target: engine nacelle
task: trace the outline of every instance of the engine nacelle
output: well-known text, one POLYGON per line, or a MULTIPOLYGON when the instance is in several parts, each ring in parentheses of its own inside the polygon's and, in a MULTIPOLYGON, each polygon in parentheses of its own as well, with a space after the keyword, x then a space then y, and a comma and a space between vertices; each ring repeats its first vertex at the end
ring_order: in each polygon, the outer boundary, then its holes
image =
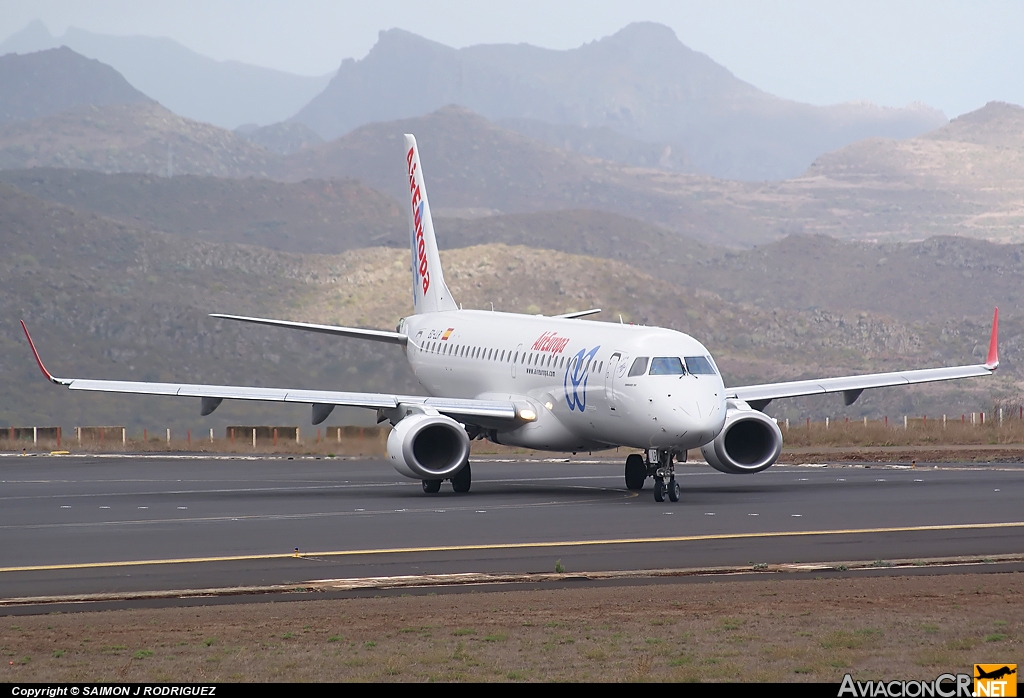
POLYGON ((400 474, 415 479, 444 479, 452 476, 469 460, 470 440, 464 428, 455 420, 439 414, 413 414, 400 420, 388 437, 387 452, 391 463, 400 474))
POLYGON ((750 408, 744 403, 739 403, 742 407, 737 406, 730 402, 723 429, 715 439, 701 448, 701 452, 709 465, 722 472, 732 474, 746 474, 759 472, 769 467, 775 463, 781 452, 783 441, 781 430, 775 421, 761 412, 750 408))

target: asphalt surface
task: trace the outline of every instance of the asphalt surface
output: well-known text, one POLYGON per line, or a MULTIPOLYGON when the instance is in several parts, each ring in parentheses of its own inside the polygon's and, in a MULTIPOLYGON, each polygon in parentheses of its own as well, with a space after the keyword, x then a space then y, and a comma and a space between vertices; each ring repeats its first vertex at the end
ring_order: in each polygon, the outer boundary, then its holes
POLYGON ((457 496, 446 482, 438 495, 423 494, 420 484, 400 477, 385 461, 270 457, 74 456, 0 456, 0 600, 32 596, 286 584, 338 578, 478 572, 553 572, 557 561, 569 572, 826 562, 1024 553, 1024 525, 1001 525, 1023 522, 1024 468, 1016 464, 900 468, 880 466, 777 466, 753 476, 732 476, 694 465, 680 466, 681 502, 654 503, 651 482, 639 493, 626 491, 619 460, 475 460, 472 492, 457 496), (1002 524, 991 528, 968 528, 974 524, 1002 524))

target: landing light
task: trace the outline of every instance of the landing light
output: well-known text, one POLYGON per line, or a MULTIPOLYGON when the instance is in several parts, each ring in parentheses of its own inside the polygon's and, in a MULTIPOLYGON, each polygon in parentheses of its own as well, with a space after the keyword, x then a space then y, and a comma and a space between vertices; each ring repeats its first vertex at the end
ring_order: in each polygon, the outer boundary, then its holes
POLYGON ((544 407, 549 410, 553 410, 553 403, 550 401, 548 401, 544 403, 544 407))
POLYGON ((535 421, 537 418, 536 412, 531 408, 523 408, 519 410, 519 417, 525 421, 535 421))

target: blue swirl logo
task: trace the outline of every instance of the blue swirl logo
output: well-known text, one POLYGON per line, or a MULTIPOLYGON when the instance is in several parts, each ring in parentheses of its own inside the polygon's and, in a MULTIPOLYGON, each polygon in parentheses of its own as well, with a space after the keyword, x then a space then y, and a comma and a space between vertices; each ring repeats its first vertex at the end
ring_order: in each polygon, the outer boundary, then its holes
POLYGON ((599 344, 588 352, 586 348, 582 349, 568 362, 563 382, 566 401, 570 411, 578 409, 581 413, 585 411, 586 397, 586 389, 590 370, 594 357, 600 348, 599 344))

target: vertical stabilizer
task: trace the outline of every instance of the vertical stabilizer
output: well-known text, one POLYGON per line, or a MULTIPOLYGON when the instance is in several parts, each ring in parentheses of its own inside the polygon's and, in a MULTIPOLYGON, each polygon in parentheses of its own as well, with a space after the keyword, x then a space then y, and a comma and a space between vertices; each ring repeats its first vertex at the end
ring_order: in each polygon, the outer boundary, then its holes
POLYGON ((414 306, 416 314, 458 309, 445 283, 441 266, 415 138, 412 134, 405 134, 407 172, 409 185, 410 225, 414 306))

